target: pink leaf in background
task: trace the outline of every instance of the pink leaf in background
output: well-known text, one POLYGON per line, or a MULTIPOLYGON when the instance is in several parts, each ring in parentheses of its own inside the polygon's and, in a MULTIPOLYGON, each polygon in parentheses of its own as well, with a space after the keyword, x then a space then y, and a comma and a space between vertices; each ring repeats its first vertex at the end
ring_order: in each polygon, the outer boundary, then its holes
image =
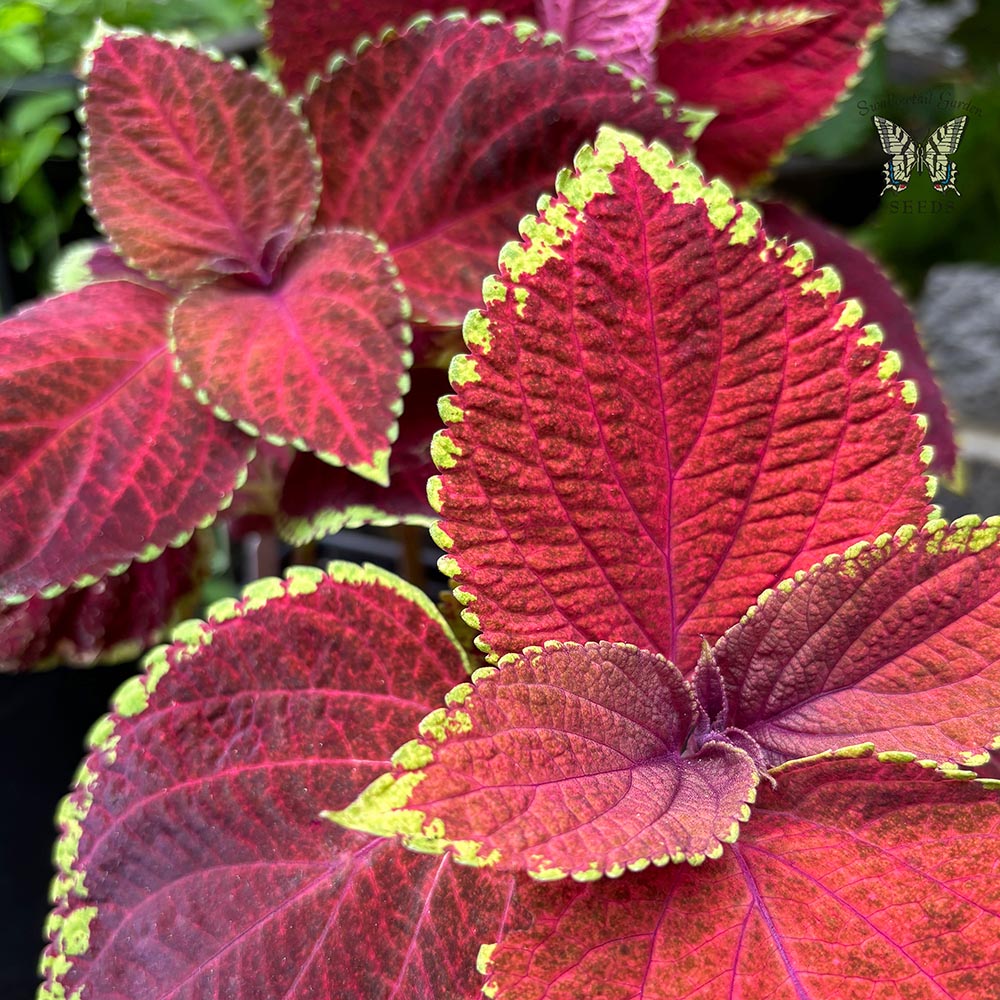
POLYGON ((931 471, 954 476, 958 458, 957 447, 947 406, 923 348, 913 316, 904 299, 874 261, 826 225, 802 215, 782 204, 773 202, 761 205, 765 227, 771 235, 789 241, 805 240, 815 252, 818 264, 832 264, 841 276, 844 293, 861 301, 868 319, 879 324, 884 332, 884 348, 899 352, 901 363, 900 377, 914 382, 918 390, 917 410, 928 417, 929 423, 925 441, 935 449, 930 466, 931 471))
POLYGON ((280 495, 278 525, 281 536, 294 545, 300 545, 334 532, 367 524, 385 525, 402 524, 427 525, 435 518, 426 494, 427 481, 436 471, 430 456, 430 440, 441 425, 436 406, 437 399, 448 391, 447 377, 442 370, 413 368, 410 372, 412 386, 404 400, 404 410, 399 422, 399 437, 393 445, 389 465, 389 485, 384 487, 323 462, 307 454, 298 454, 290 466, 280 495))
POLYGON ((767 249, 753 208, 734 204, 724 186, 704 184, 693 165, 673 165, 662 150, 648 150, 618 132, 604 130, 596 151, 578 157, 578 173, 559 180, 561 194, 525 225, 526 240, 501 253, 502 277, 486 283, 487 309, 465 324, 471 357, 455 361, 452 372, 457 394, 442 411, 450 425, 434 445, 442 479, 429 492, 442 517, 438 539, 449 552, 443 562, 495 656, 549 640, 608 639, 660 651, 686 674, 694 668, 702 636, 712 641, 737 620, 758 592, 832 552, 926 515, 926 487, 918 455, 921 431, 874 337, 860 327, 857 307, 837 300, 835 279, 781 245, 767 249))
POLYGON ((744 184, 767 169, 791 139, 826 113, 860 70, 868 44, 885 16, 882 0, 826 0, 821 4, 791 4, 783 0, 671 0, 661 21, 658 54, 658 79, 676 92, 683 101, 719 111, 698 142, 698 158, 709 174, 720 174, 732 183, 744 184))
POLYGON ((128 262, 156 277, 177 283, 196 281, 215 274, 247 274, 266 284, 283 252, 310 228, 316 208, 318 181, 304 124, 266 82, 206 53, 147 36, 122 33, 107 36, 87 59, 85 110, 89 140, 87 163, 90 197, 95 211, 114 244, 128 262))
POLYGON ((570 1000, 598 996, 603 1000, 714 1000, 724 997, 781 1000, 839 1000, 876 996, 881 1000, 983 1000, 1000 992, 1000 883, 997 879, 1000 807, 995 786, 950 780, 912 765, 882 763, 872 759, 813 761, 779 777, 778 790, 765 789, 738 843, 726 849, 723 858, 695 869, 682 865, 582 886, 570 883, 519 890, 514 912, 533 917, 531 928, 509 935, 492 954, 492 970, 486 993, 495 1000, 570 1000))
POLYGON ((770 765, 834 748, 872 741, 878 751, 905 751, 922 758, 963 762, 970 753, 981 765, 987 745, 1000 745, 1000 648, 995 637, 1000 626, 1000 571, 997 554, 1000 518, 982 524, 971 516, 949 527, 939 520, 920 532, 911 528, 834 557, 771 592, 715 645, 714 656, 726 685, 729 705, 728 723, 746 730, 763 747, 770 765))
POLYGON ((406 843, 423 851, 452 845, 460 857, 505 869, 521 869, 546 880, 568 876, 586 880, 683 860, 695 863, 722 854, 722 843, 734 840, 755 796, 757 773, 747 754, 720 739, 696 746, 687 741, 699 710, 693 693, 674 666, 655 654, 629 646, 594 643, 528 649, 474 675, 474 683, 452 691, 447 706, 421 723, 422 740, 404 746, 394 758, 398 770, 379 779, 335 819, 345 825, 382 834, 402 832, 406 843))
POLYGON ((392 35, 343 63, 307 97, 304 106, 323 164, 322 224, 346 224, 377 233, 389 246, 418 319, 436 323, 456 323, 481 300, 481 280, 495 269, 497 250, 557 171, 604 121, 669 142, 677 151, 687 147, 690 120, 662 94, 632 87, 628 79, 570 55, 558 43, 504 24, 473 22, 454 18, 438 22, 421 21, 402 35, 392 35))
POLYGON ((5 321, 0 329, 0 376, 4 381, 6 410, 0 430, 0 504, 7 522, 0 540, 0 600, 58 591, 121 571, 136 558, 147 561, 167 546, 185 541, 196 528, 210 522, 241 482, 253 445, 240 431, 219 422, 178 383, 166 346, 165 319, 170 300, 158 292, 131 282, 103 282, 38 303, 5 321))
POLYGON ((220 605, 207 623, 186 623, 172 646, 151 655, 145 677, 131 680, 116 696, 113 713, 93 732, 94 749, 60 815, 63 834, 57 850, 56 909, 48 924, 52 942, 42 962, 49 990, 81 991, 92 1000, 257 1000, 263 997, 385 1000, 437 996, 472 1000, 477 994, 474 948, 455 947, 456 935, 473 941, 498 935, 512 881, 456 868, 446 859, 411 856, 392 843, 345 832, 318 817, 319 803, 346 803, 363 783, 385 768, 385 756, 464 672, 463 657, 426 599, 383 571, 338 564, 329 578, 315 570, 297 570, 288 581, 266 580, 254 584, 242 601, 220 605))
POLYGON ((135 563, 119 576, 107 578, 82 590, 68 592, 48 600, 37 596, 20 605, 0 608, 0 672, 15 672, 63 664, 78 666, 116 662, 135 658, 165 635, 170 626, 195 611, 201 583, 207 575, 206 539, 198 536, 182 548, 170 548, 150 563, 135 563))
POLYGON ((409 343, 408 306, 395 278, 395 269, 371 238, 349 230, 314 234, 295 248, 276 284, 260 290, 228 278, 196 288, 177 304, 171 321, 171 340, 183 379, 229 419, 236 419, 246 430, 314 452, 334 465, 345 465, 370 478, 382 481, 403 393, 408 385, 409 343))
POLYGON ((648 78, 655 76, 654 52, 656 47, 659 20, 670 0, 540 0, 541 20, 547 30, 556 32, 567 44, 594 52, 603 61, 620 65, 632 75, 648 78))

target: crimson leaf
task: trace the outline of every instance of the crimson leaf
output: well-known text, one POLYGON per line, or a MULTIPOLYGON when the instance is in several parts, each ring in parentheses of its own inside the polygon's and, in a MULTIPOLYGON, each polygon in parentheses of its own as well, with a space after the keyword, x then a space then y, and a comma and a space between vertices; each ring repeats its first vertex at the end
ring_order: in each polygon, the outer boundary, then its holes
POLYGON ((885 348, 900 352, 901 360, 900 377, 912 380, 918 388, 918 409, 930 419, 925 441, 935 449, 929 469, 950 476, 955 476, 958 455, 952 425, 946 404, 920 340, 913 316, 903 298, 890 281, 867 255, 827 227, 794 211, 782 204, 771 202, 761 206, 765 226, 772 235, 808 242, 815 252, 819 263, 832 264, 839 273, 845 293, 860 300, 868 317, 883 329, 885 348))
MULTIPOLYGON (((429 10, 439 14, 453 9, 454 4, 437 2, 423 3, 417 0, 289 0, 271 0, 267 16, 268 49, 271 55, 277 59, 282 82, 290 94, 303 90, 309 77, 323 73, 336 53, 351 49, 361 35, 376 35, 389 24, 399 25, 413 15, 429 10)), ((536 8, 533 0, 505 0, 500 4, 487 0, 470 0, 461 6, 471 14, 500 9, 510 18, 531 16, 536 8)))
POLYGON ((86 163, 92 206, 116 248, 128 262, 156 277, 175 282, 188 282, 217 274, 247 274, 266 284, 285 249, 310 228, 316 208, 319 186, 309 142, 302 122, 268 83, 207 53, 140 34, 120 33, 104 37, 87 58, 84 108, 89 139, 86 163))
POLYGON ((594 150, 581 153, 575 174, 560 177, 557 197, 523 225, 524 242, 502 251, 500 278, 486 282, 486 312, 471 315, 464 331, 471 354, 452 364, 456 394, 441 410, 450 426, 435 441, 434 456, 443 475, 428 490, 442 517, 436 537, 449 554, 442 562, 494 656, 546 641, 616 640, 660 652, 687 673, 694 668, 702 636, 714 640, 742 614, 752 596, 824 556, 926 514, 925 483, 918 454, 921 430, 894 375, 895 359, 880 354, 878 330, 860 327, 857 303, 837 301, 835 275, 813 269, 803 248, 765 242, 753 207, 736 204, 720 183, 704 184, 694 165, 672 163, 661 146, 648 149, 621 133, 604 129, 594 150))
POLYGON ((5 529, 0 540, 0 600, 14 601, 39 593, 49 596, 121 571, 134 559, 148 561, 168 546, 183 543, 197 527, 210 523, 243 479, 253 445, 241 432, 216 420, 178 384, 167 350, 164 329, 169 300, 163 294, 130 281, 101 282, 42 302, 5 321, 0 329, 0 372, 5 388, 4 422, 0 427, 0 504, 5 514, 5 529))
POLYGON ((554 173, 601 123, 609 120, 647 136, 660 136, 680 150, 704 123, 704 116, 676 109, 667 94, 641 89, 624 77, 566 51, 560 43, 525 26, 451 18, 441 21, 419 20, 401 35, 391 31, 352 59, 335 61, 332 72, 305 100, 304 107, 323 163, 323 194, 319 215, 321 224, 346 224, 377 233, 389 246, 418 319, 436 323, 456 323, 480 300, 482 278, 495 267, 496 251, 554 173))
POLYGON ((763 748, 771 765, 829 749, 872 741, 878 750, 904 751, 920 757, 982 765, 987 760, 986 745, 1000 748, 1000 649, 995 638, 1000 621, 1000 565, 997 558, 1000 518, 981 523, 969 516, 950 527, 934 521, 921 532, 909 527, 882 537, 873 545, 859 545, 762 595, 755 607, 721 638, 712 654, 727 688, 729 724, 746 730, 763 748))
POLYGON ((261 580, 242 599, 218 604, 206 621, 181 625, 172 645, 150 654, 144 676, 126 683, 91 738, 93 749, 59 815, 62 834, 57 850, 56 907, 47 926, 52 942, 43 958, 44 1000, 82 993, 93 1000, 226 997, 235 1000, 281 995, 289 1000, 445 996, 471 999, 477 994, 472 954, 452 947, 456 926, 474 938, 498 934, 511 882, 455 868, 445 859, 407 856, 391 843, 344 832, 316 817, 316 802, 346 802, 362 783, 383 768, 385 755, 463 671, 464 658, 426 598, 383 571, 335 564, 329 577, 316 570, 294 570, 287 581, 261 580), (392 898, 394 919, 388 923, 380 906, 392 898))
POLYGON ((122 575, 107 578, 85 589, 68 592, 48 600, 37 596, 21 604, 0 609, 0 672, 11 672, 62 664, 82 666, 131 660, 162 638, 170 626, 195 610, 200 585, 206 573, 206 538, 197 535, 189 544, 177 549, 169 548, 153 562, 132 564, 122 575))
POLYGON ((230 420, 234 414, 240 427, 251 433, 260 433, 273 443, 289 443, 384 484, 389 451, 408 381, 410 331, 406 321, 409 309, 395 276, 395 268, 372 239, 354 231, 315 233, 295 247, 276 282, 260 289, 231 278, 199 286, 178 302, 171 318, 171 345, 178 360, 183 381, 194 387, 200 400, 214 404, 217 414, 230 420))
POLYGON ((349 808, 329 817, 350 827, 384 835, 402 833, 406 844, 423 851, 452 847, 464 861, 510 869, 522 868, 545 881, 570 875, 581 881, 684 860, 695 864, 722 855, 722 843, 734 840, 755 796, 757 776, 752 758, 721 738, 690 747, 688 740, 699 710, 693 693, 675 667, 659 656, 634 647, 604 643, 550 645, 503 657, 496 668, 485 667, 447 697, 448 708, 431 713, 421 724, 422 739, 404 745, 393 758, 397 771, 378 778, 349 808))
POLYGON ((710 174, 719 174, 740 185, 766 170, 793 137, 821 117, 853 82, 867 58, 867 47, 882 24, 884 0, 825 0, 821 5, 772 0, 671 0, 663 17, 658 52, 658 77, 684 100, 719 111, 698 142, 698 158, 710 174))
POLYGON ((480 956, 491 975, 484 992, 495 1000, 577 1000, 580 996, 613 1000, 716 1000, 720 997, 827 1000, 877 996, 882 1000, 981 1000, 1000 991, 1000 890, 995 874, 1000 857, 1000 805, 995 782, 958 782, 914 766, 869 759, 812 761, 781 777, 777 792, 765 788, 741 837, 719 860, 697 869, 679 866, 584 886, 567 883, 519 892, 515 908, 534 919, 531 928, 510 935, 480 956))

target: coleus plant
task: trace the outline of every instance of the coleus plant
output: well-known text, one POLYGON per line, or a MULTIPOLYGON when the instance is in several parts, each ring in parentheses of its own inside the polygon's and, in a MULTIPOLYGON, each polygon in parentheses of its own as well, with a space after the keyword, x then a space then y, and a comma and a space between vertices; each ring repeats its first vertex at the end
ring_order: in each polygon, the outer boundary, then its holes
POLYGON ((1000 780, 978 776, 1000 734, 1000 519, 939 520, 912 385, 897 378, 899 362, 805 247, 766 237, 757 210, 659 145, 607 128, 558 180, 484 287, 485 308, 469 315, 433 450, 440 473, 429 485, 446 570, 479 640, 466 648, 421 592, 374 567, 295 568, 181 626, 118 695, 64 804, 41 998, 461 998, 625 1000, 886 998, 980 1000, 1000 991, 1000 780))
MULTIPOLYGON (((0 457, 0 490, 11 527, 0 553, 0 601, 31 603, 0 618, 6 664, 28 666, 42 655, 25 638, 24 621, 39 622, 69 659, 87 662, 131 650, 157 633, 143 622, 111 646, 112 628, 95 620, 83 643, 72 637, 73 619, 44 600, 130 569, 130 579, 101 585, 127 610, 133 584, 162 573, 143 564, 209 522, 241 491, 229 520, 243 524, 248 508, 295 545, 361 523, 430 523, 423 491, 441 376, 433 367, 453 354, 444 330, 474 305, 493 254, 552 173, 603 120, 670 142, 676 152, 696 141, 700 158, 737 183, 762 173, 795 133, 825 112, 861 67, 883 11, 880 2, 826 4, 822 11, 740 2, 712 4, 513 2, 499 5, 510 18, 532 13, 585 52, 574 53, 523 24, 424 17, 404 31, 380 31, 420 8, 403 4, 282 0, 269 10, 270 51, 289 95, 307 91, 293 107, 268 81, 198 51, 126 32, 98 39, 87 59, 84 109, 90 202, 112 245, 88 261, 88 279, 103 282, 44 302, 3 325, 1 364, 12 407, 0 457), (622 74, 616 63, 702 105, 694 111, 622 74), (271 449, 247 469, 255 438, 299 448, 297 456, 271 449), (43 391, 56 397, 48 427, 37 424, 32 410, 43 391), (353 55, 331 59, 331 51, 353 47, 353 55)), ((947 416, 904 304, 867 262, 845 275, 922 387, 938 471, 950 471, 956 459, 947 416)), ((824 257, 850 267, 855 250, 826 233, 824 257)), ((162 625, 177 616, 173 602, 153 614, 162 625)), ((777 223, 782 232, 808 224, 793 215, 777 223)), ((182 578, 177 598, 194 586, 182 578)))

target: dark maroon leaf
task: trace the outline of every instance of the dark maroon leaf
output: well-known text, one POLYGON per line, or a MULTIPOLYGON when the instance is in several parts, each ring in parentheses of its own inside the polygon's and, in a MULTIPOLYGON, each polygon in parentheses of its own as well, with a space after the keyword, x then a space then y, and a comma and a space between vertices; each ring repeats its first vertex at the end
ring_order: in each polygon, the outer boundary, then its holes
MULTIPOLYGON (((378 36, 386 26, 401 27, 419 12, 429 11, 440 14, 454 9, 454 4, 413 0, 271 0, 267 16, 268 50, 280 62, 280 77, 289 93, 301 91, 310 76, 325 73, 335 53, 351 51, 361 35, 378 36)), ((500 3, 483 0, 469 0, 460 6, 474 16, 484 11, 502 10, 508 18, 534 16, 534 0, 504 0, 500 3)))
POLYGON ((166 346, 165 321, 169 298, 133 282, 102 282, 34 305, 0 324, 0 376, 4 383, 4 414, 0 429, 0 504, 6 523, 0 539, 0 600, 13 601, 39 593, 49 596, 121 571, 134 560, 148 561, 169 545, 182 544, 195 529, 211 522, 242 480, 253 443, 241 432, 218 421, 178 383, 166 346))
POLYGON ((143 651, 163 638, 169 627, 196 610, 200 586, 207 573, 207 538, 198 534, 189 544, 177 549, 168 548, 160 557, 149 563, 135 563, 119 576, 106 578, 85 589, 68 592, 49 600, 37 596, 21 604, 0 609, 0 672, 16 672, 62 664, 85 667, 97 663, 114 663, 137 658, 143 651))
POLYGON ((323 163, 323 194, 319 218, 323 224, 346 224, 377 233, 389 246, 419 321, 455 323, 480 302, 482 279, 495 269, 497 251, 556 173, 604 121, 668 142, 679 151, 689 146, 688 133, 704 123, 675 107, 663 92, 647 91, 596 63, 574 57, 557 41, 512 26, 453 18, 437 22, 422 20, 401 35, 392 33, 351 60, 339 62, 306 100, 304 107, 323 163))
POLYGON ((456 935, 472 941, 497 936, 512 883, 454 867, 445 859, 414 856, 390 843, 346 832, 318 817, 319 804, 349 801, 358 787, 385 767, 385 756, 463 673, 464 659, 424 596, 385 572, 335 564, 330 579, 317 570, 296 569, 287 581, 263 580, 251 586, 242 600, 216 605, 207 623, 188 622, 175 633, 175 643, 150 655, 145 676, 126 683, 90 738, 94 750, 79 773, 77 787, 61 808, 54 911, 47 926, 52 942, 43 959, 45 1000, 81 994, 91 1000, 317 1000, 380 1000, 440 997, 474 1000, 477 990, 474 947, 456 947, 456 935))
POLYGON ((932 760, 984 765, 987 747, 1000 748, 1000 562, 997 557, 1000 520, 966 517, 950 527, 938 520, 922 530, 904 528, 869 545, 859 545, 766 592, 751 611, 719 640, 713 653, 728 691, 728 723, 747 731, 764 749, 769 766, 829 749, 871 742, 880 751, 897 751, 932 760))

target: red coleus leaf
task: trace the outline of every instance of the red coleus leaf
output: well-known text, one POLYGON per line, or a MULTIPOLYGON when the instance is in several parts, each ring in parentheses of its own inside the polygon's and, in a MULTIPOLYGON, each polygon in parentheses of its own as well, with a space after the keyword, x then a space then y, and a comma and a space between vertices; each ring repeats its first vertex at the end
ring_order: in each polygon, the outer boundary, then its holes
POLYGON ((280 280, 262 289, 231 278, 199 286, 178 302, 171 318, 171 345, 179 363, 182 380, 225 419, 238 418, 237 425, 274 443, 289 443, 379 482, 386 481, 388 457, 408 380, 410 330, 406 320, 410 309, 395 278, 396 270, 373 239, 360 233, 340 230, 312 235, 295 248, 282 270, 280 280))
POLYGON ((350 827, 384 835, 403 833, 404 843, 423 851, 451 847, 465 861, 511 869, 522 868, 544 880, 572 875, 581 881, 684 860, 696 863, 722 854, 722 843, 734 840, 755 796, 757 774, 751 757, 722 738, 690 746, 687 741, 699 711, 695 696, 675 667, 659 656, 631 646, 593 643, 537 647, 504 657, 497 668, 485 667, 447 697, 448 708, 431 713, 421 724, 422 739, 406 744, 393 758, 397 771, 380 777, 349 808, 330 817, 350 827))
POLYGON ((169 627, 195 610, 201 582, 207 574, 206 539, 197 535, 193 541, 179 549, 168 549, 153 562, 134 564, 121 575, 105 579, 85 589, 66 593, 49 600, 37 596, 19 605, 0 608, 0 672, 24 671, 60 664, 87 666, 97 663, 113 663, 133 659, 161 639, 169 627))
MULTIPOLYGON (((453 4, 436 2, 422 3, 417 0, 271 0, 267 18, 268 47, 270 54, 278 60, 281 79, 289 93, 301 91, 310 76, 323 74, 335 54, 352 48, 361 35, 376 36, 388 25, 399 26, 416 14, 429 10, 438 14, 455 9, 453 4)), ((533 16, 535 9, 534 0, 505 0, 501 4, 484 0, 470 0, 461 6, 472 15, 500 9, 510 18, 533 16)))
POLYGON ((769 765, 836 747, 872 742, 878 750, 903 750, 919 757, 982 764, 988 759, 987 744, 1000 749, 1000 646, 995 639, 1000 622, 1000 563, 997 558, 1000 518, 981 523, 972 516, 947 527, 943 521, 931 523, 921 532, 909 527, 834 557, 763 594, 755 607, 720 639, 712 654, 725 685, 728 703, 727 724, 746 730, 764 750, 769 765))
POLYGON ((792 240, 806 240, 815 252, 818 263, 834 265, 840 275, 844 293, 860 300, 869 319, 879 324, 884 334, 884 347, 899 352, 901 359, 900 377, 914 381, 918 390, 917 408, 930 419, 925 441, 935 449, 929 468, 944 475, 954 475, 958 458, 957 448, 947 407, 921 343, 913 316, 899 292, 869 257, 826 226, 806 217, 779 203, 766 203, 761 206, 765 226, 772 235, 792 240))
POLYGON ((94 1000, 161 998, 256 1000, 265 995, 296 1000, 317 997, 474 997, 477 992, 473 953, 452 947, 457 926, 473 940, 498 934, 512 881, 456 868, 445 859, 410 856, 391 843, 345 832, 316 816, 317 802, 347 802, 362 783, 384 768, 385 755, 463 672, 464 658, 426 598, 388 573, 339 564, 328 578, 317 570, 294 570, 287 581, 267 580, 253 584, 242 600, 217 604, 207 623, 189 622, 177 631, 174 644, 150 655, 145 676, 127 683, 90 739, 94 748, 58 817, 63 831, 57 850, 56 907, 47 927, 52 940, 43 960, 44 998, 82 994, 94 1000), (392 899, 392 920, 382 909, 392 899))
POLYGON ((346 224, 377 233, 388 244, 419 319, 435 323, 458 323, 469 308, 480 302, 482 278, 495 268, 497 247, 505 240, 555 172, 605 120, 643 134, 665 138, 676 150, 688 146, 687 132, 701 128, 704 117, 675 109, 666 94, 647 91, 592 61, 579 59, 550 37, 544 38, 527 27, 469 21, 454 17, 438 22, 419 20, 403 34, 390 33, 351 60, 337 62, 332 73, 307 97, 304 106, 323 164, 323 195, 319 216, 322 224, 346 224))
POLYGON ((835 275, 813 269, 803 249, 766 244, 753 207, 734 203, 724 185, 703 183, 694 165, 674 165, 661 147, 647 149, 619 132, 604 130, 594 151, 581 153, 576 174, 560 177, 559 195, 523 226, 527 239, 501 253, 501 277, 485 284, 486 311, 470 315, 465 332, 472 356, 456 359, 451 374, 457 393, 441 410, 450 427, 435 440, 434 455, 443 475, 428 490, 442 518, 436 537, 449 554, 442 561, 494 656, 551 640, 618 640, 660 652, 687 673, 693 669, 702 637, 713 640, 738 619, 755 593, 828 554, 926 515, 925 482, 917 456, 921 433, 874 328, 861 328, 857 303, 837 301, 835 275))
POLYGON ((776 792, 765 788, 738 842, 721 859, 694 870, 684 865, 579 887, 571 883, 521 891, 514 908, 533 918, 532 928, 511 934, 481 956, 491 975, 484 993, 496 1000, 576 1000, 581 997, 621 1000, 712 1000, 722 997, 827 1000, 878 996, 881 1000, 981 1000, 1000 992, 1000 883, 997 879, 1000 807, 995 783, 958 782, 919 768, 871 759, 811 761, 780 777, 776 792))
POLYGON ((88 135, 87 166, 90 196, 96 215, 125 260, 152 275, 173 282, 190 282, 217 274, 246 274, 266 284, 284 250, 310 227, 316 208, 319 184, 310 144, 302 121, 268 83, 202 51, 139 34, 119 33, 104 37, 85 62, 86 92, 84 103, 88 135))
POLYGON ((48 596, 123 570, 134 558, 146 562, 169 545, 177 545, 211 521, 243 479, 253 445, 241 432, 216 420, 178 384, 167 350, 164 328, 169 299, 157 291, 129 282, 103 282, 42 302, 5 321, 0 328, 0 376, 4 384, 5 414, 0 430, 0 505, 5 515, 5 529, 0 539, 0 602, 41 593, 48 596))
POLYGON ((709 174, 719 174, 740 185, 766 170, 792 138, 827 112, 863 66, 869 45, 884 17, 883 0, 825 0, 820 4, 762 0, 671 0, 661 21, 658 54, 658 78, 686 101, 719 111, 698 142, 698 158, 709 174))
POLYGON ((441 369, 410 369, 411 388, 404 400, 404 410, 399 422, 399 436, 393 446, 389 464, 389 484, 386 488, 319 461, 308 454, 297 455, 285 478, 279 501, 278 527, 283 539, 294 545, 300 545, 343 529, 369 524, 381 525, 414 524, 428 526, 435 518, 427 500, 426 483, 436 470, 430 457, 430 440, 441 425, 435 402, 448 391, 447 377, 441 369))
POLYGON ((618 64, 631 74, 647 78, 655 76, 654 53, 658 36, 659 20, 670 0, 540 0, 541 20, 546 28, 559 34, 567 43, 593 52, 605 62, 618 64))

